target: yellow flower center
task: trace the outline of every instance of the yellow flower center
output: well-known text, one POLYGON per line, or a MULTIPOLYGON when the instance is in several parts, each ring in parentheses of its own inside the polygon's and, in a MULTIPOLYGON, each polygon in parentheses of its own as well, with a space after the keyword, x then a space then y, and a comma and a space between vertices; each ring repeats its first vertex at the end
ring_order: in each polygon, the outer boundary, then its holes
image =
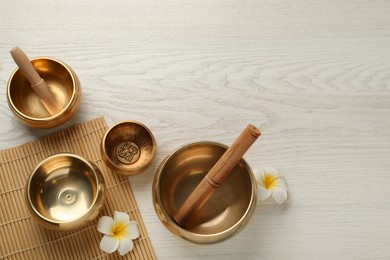
POLYGON ((111 230, 115 238, 120 238, 124 237, 126 233, 126 228, 125 230, 126 223, 122 222, 116 222, 116 223, 112 225, 111 230))
POLYGON ((263 181, 262 179, 264 185, 266 189, 271 189, 275 187, 276 185, 277 187, 277 181, 276 176, 272 175, 266 173, 265 175, 264 173, 263 179, 263 181))

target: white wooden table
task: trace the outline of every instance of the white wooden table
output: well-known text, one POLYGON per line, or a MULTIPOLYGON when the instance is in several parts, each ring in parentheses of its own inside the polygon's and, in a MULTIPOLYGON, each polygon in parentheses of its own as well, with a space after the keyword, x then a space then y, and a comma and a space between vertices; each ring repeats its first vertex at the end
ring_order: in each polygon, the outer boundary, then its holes
POLYGON ((155 135, 159 148, 156 160, 148 171, 130 180, 158 259, 390 259, 390 2, 385 0, 326 1, 202 0, 198 1, 180 0, 55 1, 1 0, 0 6, 0 149, 18 145, 58 130, 33 130, 19 123, 9 109, 6 100, 6 83, 15 66, 8 51, 19 45, 30 57, 51 56, 70 64, 81 80, 84 95, 80 109, 76 116, 62 128, 104 115, 110 125, 126 118, 137 120, 149 126, 155 135), (289 186, 289 199, 282 207, 268 202, 259 204, 250 222, 243 231, 228 241, 211 245, 196 245, 178 238, 165 229, 156 216, 152 205, 151 186, 154 173, 162 159, 180 146, 193 141, 210 140, 230 144, 247 123, 254 123, 261 128, 263 135, 245 156, 251 167, 275 166, 286 179, 289 186))

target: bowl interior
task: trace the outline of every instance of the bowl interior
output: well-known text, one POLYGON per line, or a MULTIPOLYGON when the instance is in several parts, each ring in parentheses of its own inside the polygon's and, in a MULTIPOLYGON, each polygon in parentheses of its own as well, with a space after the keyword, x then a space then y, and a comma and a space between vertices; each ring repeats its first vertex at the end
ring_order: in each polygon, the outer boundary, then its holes
MULTIPOLYGON (((75 83, 70 71, 61 63, 52 59, 46 58, 38 58, 31 61, 33 65, 38 72, 40 76, 44 79, 56 98, 57 101, 62 104, 65 108, 69 103, 75 90, 74 85, 75 83)), ((17 110, 22 114, 28 117, 35 118, 45 118, 50 117, 50 115, 42 104, 38 96, 31 87, 31 85, 20 69, 17 69, 10 80, 9 87, 9 93, 10 101, 17 110)))
MULTIPOLYGON (((173 223, 173 217, 185 200, 207 173, 223 154, 227 148, 222 145, 214 143, 196 143, 180 149, 168 158, 161 170, 160 177, 158 182, 160 202, 164 211, 173 223)), ((241 160, 228 177, 213 194, 203 207, 192 213, 191 218, 185 228, 188 231, 202 235, 211 235, 226 231, 241 221, 247 213, 253 198, 253 193, 251 172, 244 160, 241 160)))
POLYGON ((28 197, 34 211, 38 214, 51 221, 58 222, 68 222, 78 219, 87 213, 93 205, 97 195, 98 180, 95 174, 93 167, 84 161, 76 157, 63 155, 51 157, 44 161, 34 172, 29 183, 28 192, 28 197))
POLYGON ((111 164, 123 171, 134 171, 148 165, 153 158, 155 153, 155 145, 154 138, 149 130, 141 124, 136 122, 122 122, 112 127, 107 133, 103 141, 104 151, 106 155, 109 159, 111 164))

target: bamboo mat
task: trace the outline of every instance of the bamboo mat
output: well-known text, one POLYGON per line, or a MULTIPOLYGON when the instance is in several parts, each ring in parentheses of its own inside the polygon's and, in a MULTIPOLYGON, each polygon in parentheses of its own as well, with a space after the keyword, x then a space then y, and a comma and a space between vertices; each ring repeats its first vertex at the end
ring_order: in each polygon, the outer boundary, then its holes
POLYGON ((102 137, 108 128, 104 118, 99 118, 94 120, 66 129, 32 142, 16 147, 1 151, 0 152, 0 258, 15 259, 115 259, 122 258, 118 253, 106 254, 100 250, 99 245, 102 235, 96 229, 97 220, 103 215, 112 217, 115 211, 127 212, 132 220, 136 220, 140 231, 140 237, 134 241, 134 250, 122 257, 125 259, 156 259, 156 258, 131 188, 128 178, 114 174, 107 168, 101 159, 99 145, 102 137), (106 202, 98 218, 85 228, 76 231, 63 233, 48 230, 38 225, 32 218, 25 204, 25 187, 28 177, 37 164, 43 159, 49 156, 61 152, 68 152, 77 154, 94 162, 102 172, 105 178, 107 190, 106 202))

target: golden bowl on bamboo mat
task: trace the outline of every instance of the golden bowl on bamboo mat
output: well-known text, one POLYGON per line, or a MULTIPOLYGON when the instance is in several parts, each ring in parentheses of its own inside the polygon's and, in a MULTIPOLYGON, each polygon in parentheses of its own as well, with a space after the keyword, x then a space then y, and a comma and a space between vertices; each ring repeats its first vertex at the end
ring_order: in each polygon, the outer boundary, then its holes
POLYGON ((7 100, 11 110, 21 122, 31 127, 38 128, 50 128, 58 126, 69 120, 75 113, 80 104, 81 92, 81 86, 78 78, 74 71, 66 64, 56 59, 45 57, 31 59, 33 66, 45 81, 58 102, 62 105, 63 109, 58 113, 54 115, 50 115, 32 88, 22 71, 18 68, 12 73, 8 82, 7 91, 7 100))
POLYGON ((103 205, 105 196, 105 182, 102 174, 95 164, 75 154, 61 153, 49 157, 40 162, 33 171, 28 180, 26 190, 27 205, 34 219, 43 226, 50 229, 60 231, 71 231, 85 226, 97 217, 103 205))
POLYGON ((150 165, 156 154, 157 147, 155 139, 151 131, 142 123, 135 121, 123 121, 116 124, 109 129, 102 138, 101 147, 101 156, 106 165, 115 172, 122 175, 129 176, 138 174, 146 170, 150 165))
POLYGON ((176 223, 173 218, 180 207, 203 178, 225 152, 228 146, 213 142, 198 142, 189 144, 177 150, 170 155, 160 164, 153 181, 153 204, 158 217, 165 227, 174 234, 195 243, 212 243, 222 241, 238 233, 246 224, 249 220, 255 208, 257 199, 257 190, 256 181, 249 166, 243 158, 240 161, 227 178, 202 207, 191 215, 191 222, 183 228, 176 223))

